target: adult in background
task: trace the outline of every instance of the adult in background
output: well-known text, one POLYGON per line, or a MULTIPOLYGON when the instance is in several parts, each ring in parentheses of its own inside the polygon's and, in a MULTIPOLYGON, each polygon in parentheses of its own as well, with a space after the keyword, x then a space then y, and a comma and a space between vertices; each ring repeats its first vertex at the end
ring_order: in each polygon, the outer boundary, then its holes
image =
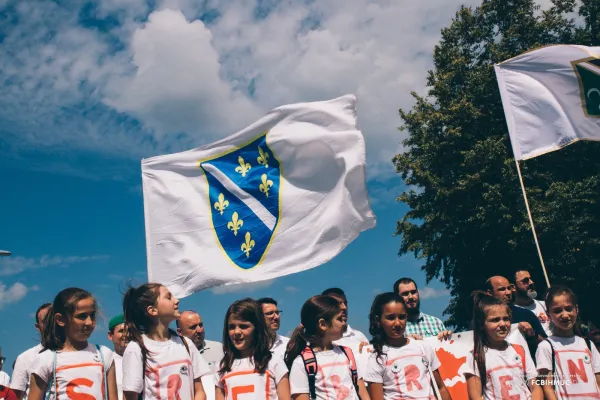
POLYGON ((335 298, 340 302, 346 324, 342 339, 335 341, 334 344, 339 345, 353 347, 357 345, 362 349, 362 347, 369 342, 366 336, 358 330, 352 328, 347 321, 348 321, 348 300, 343 290, 339 288, 329 288, 322 292, 322 295, 326 295, 335 298))
POLYGON ((205 338, 205 328, 201 317, 197 312, 190 310, 182 312, 180 318, 176 322, 178 335, 179 334, 188 338, 193 342, 203 358, 208 364, 212 374, 216 374, 220 362, 223 357, 223 347, 220 342, 207 340, 205 338))
POLYGON ((514 303, 513 285, 511 285, 507 278, 500 276, 493 276, 486 281, 486 288, 488 293, 507 304, 511 310, 512 318, 512 324, 517 323, 519 330, 525 338, 533 358, 534 358, 538 343, 547 337, 547 335, 535 314, 528 310, 516 306, 514 303))
MULTIPOLYGON (((28 393, 31 373, 36 365, 35 364, 43 347, 42 347, 41 343, 20 354, 16 360, 13 369, 12 379, 9 386, 20 400, 24 399, 28 393)), ((40 334, 44 328, 44 321, 51 305, 50 303, 45 303, 38 307, 35 316, 35 328, 40 334)))
POLYGON ((277 333, 280 328, 281 315, 282 311, 278 309, 278 302, 272 298, 267 297, 256 300, 261 308, 267 325, 275 337, 271 350, 273 354, 282 358, 284 357, 289 338, 281 335, 277 333))
POLYGON ((517 269, 514 278, 515 285, 514 298, 514 302, 515 306, 531 311, 538 319, 544 330, 548 336, 552 335, 549 325, 550 325, 550 321, 548 317, 546 307, 544 303, 536 299, 538 293, 535 289, 535 284, 529 271, 525 269, 517 269))
POLYGON ((416 282, 412 278, 404 277, 397 280, 394 284, 393 291, 404 299, 408 316, 406 326, 405 335, 416 340, 421 340, 428 337, 437 336, 439 340, 446 340, 451 337, 452 331, 448 330, 440 319, 434 316, 426 314, 420 311, 420 297, 416 282))
POLYGON ((123 354, 127 345, 125 331, 124 318, 122 314, 116 316, 109 321, 108 332, 108 338, 113 344, 114 351, 113 356, 119 400, 122 400, 122 388, 123 370, 122 368, 123 354))

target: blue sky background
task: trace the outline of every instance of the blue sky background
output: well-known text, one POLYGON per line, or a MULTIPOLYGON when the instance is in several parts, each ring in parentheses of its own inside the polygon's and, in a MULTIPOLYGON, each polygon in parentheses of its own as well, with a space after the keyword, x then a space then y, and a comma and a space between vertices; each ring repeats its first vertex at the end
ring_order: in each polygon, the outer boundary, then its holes
POLYGON ((411 90, 424 94, 426 73, 441 28, 447 25, 463 0, 400 1, 374 0, 322 0, 318 2, 262 0, 184 1, 103 0, 95 1, 0 1, 0 230, 0 248, 12 251, 14 256, 0 259, 0 341, 8 373, 17 354, 37 343, 33 313, 39 304, 51 301, 57 292, 70 285, 86 288, 95 295, 104 313, 91 340, 106 345, 106 321, 121 310, 121 300, 127 281, 145 282, 146 262, 140 170, 140 158, 189 149, 236 132, 275 106, 302 101, 324 100, 348 93, 357 94, 359 126, 367 142, 368 188, 378 227, 364 233, 326 266, 264 283, 207 290, 182 299, 182 309, 194 308, 203 315, 209 339, 220 340, 224 312, 231 302, 244 296, 278 298, 282 311, 282 334, 291 331, 298 323, 300 307, 307 298, 331 286, 343 287, 350 301, 350 323, 367 334, 367 313, 375 293, 389 290, 399 276, 412 276, 421 287, 423 311, 440 316, 450 298, 438 281, 424 289, 424 275, 412 255, 397 257, 400 238, 393 236, 396 222, 407 210, 394 200, 405 189, 402 180, 394 173, 390 158, 402 149, 398 109, 412 106, 411 90))

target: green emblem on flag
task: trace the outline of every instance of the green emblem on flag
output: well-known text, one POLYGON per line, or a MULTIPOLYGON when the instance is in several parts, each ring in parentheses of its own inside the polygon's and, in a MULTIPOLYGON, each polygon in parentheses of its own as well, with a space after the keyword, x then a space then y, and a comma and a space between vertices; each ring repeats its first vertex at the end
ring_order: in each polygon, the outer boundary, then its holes
POLYGON ((600 117, 600 58, 590 57, 584 59, 576 60, 571 62, 578 80, 582 102, 582 106, 587 117, 600 117))

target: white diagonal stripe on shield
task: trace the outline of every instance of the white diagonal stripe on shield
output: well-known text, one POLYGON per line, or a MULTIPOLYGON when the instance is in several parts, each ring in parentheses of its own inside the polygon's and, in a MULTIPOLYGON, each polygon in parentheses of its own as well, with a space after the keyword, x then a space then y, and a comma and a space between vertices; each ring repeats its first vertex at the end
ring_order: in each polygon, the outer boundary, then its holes
POLYGON ((249 207, 252 212, 273 232, 277 221, 275 216, 259 201, 253 196, 241 188, 232 181, 223 173, 213 165, 208 163, 203 163, 200 165, 224 186, 224 187, 249 207))

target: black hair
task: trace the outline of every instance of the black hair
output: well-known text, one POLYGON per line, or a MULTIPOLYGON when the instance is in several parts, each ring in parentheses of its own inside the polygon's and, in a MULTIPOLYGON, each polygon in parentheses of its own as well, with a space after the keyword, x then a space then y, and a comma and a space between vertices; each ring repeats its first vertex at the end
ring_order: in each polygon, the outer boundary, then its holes
POLYGON ((381 364, 383 363, 383 347, 386 342, 386 336, 380 322, 382 315, 384 306, 393 302, 402 304, 406 312, 406 306, 403 297, 396 293, 392 292, 386 292, 388 293, 383 293, 376 296, 372 304, 369 315, 369 332, 372 336, 372 340, 370 341, 377 355, 377 362, 381 364))
POLYGON ((393 292, 397 294, 399 294, 399 286, 400 284, 404 284, 406 285, 411 283, 415 285, 415 289, 417 289, 418 291, 418 287, 416 283, 412 278, 407 277, 403 277, 399 279, 393 284, 393 292))
POLYGON ((255 301, 261 306, 264 304, 272 304, 276 306, 278 305, 277 301, 275 299, 268 297, 264 297, 257 300, 255 301))
POLYGON ((52 306, 52 303, 44 303, 38 307, 35 313, 34 318, 36 322, 36 324, 40 324, 41 320, 40 322, 38 319, 39 312, 52 306))
POLYGON ((347 298, 343 290, 339 288, 329 288, 325 290, 324 290, 321 295, 329 296, 333 296, 341 298, 345 301, 347 301, 347 298))

